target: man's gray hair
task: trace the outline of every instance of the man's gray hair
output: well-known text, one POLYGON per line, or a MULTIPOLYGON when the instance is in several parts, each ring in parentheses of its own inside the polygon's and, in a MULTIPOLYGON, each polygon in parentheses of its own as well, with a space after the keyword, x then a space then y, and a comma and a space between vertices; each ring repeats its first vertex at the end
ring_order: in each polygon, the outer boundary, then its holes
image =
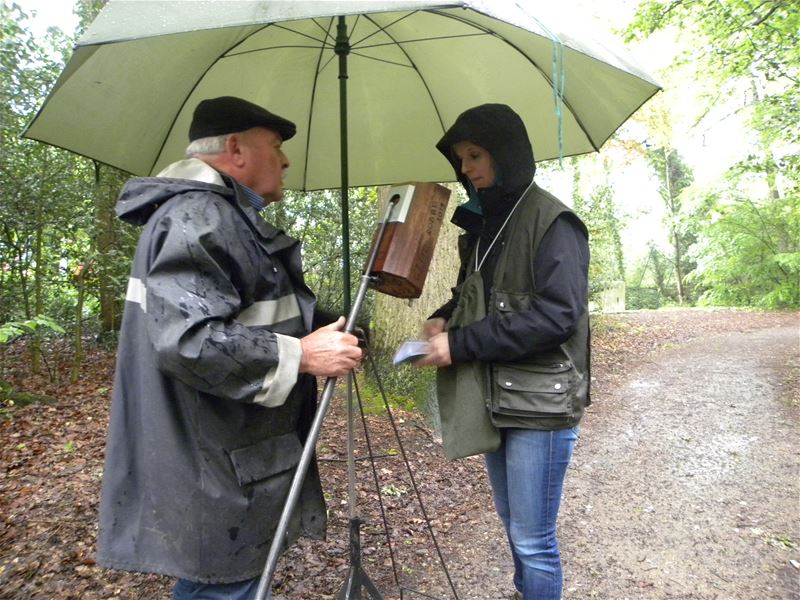
POLYGON ((224 152, 226 140, 230 134, 222 134, 224 135, 213 136, 196 139, 187 146, 185 153, 188 158, 196 155, 209 154, 219 154, 224 152))

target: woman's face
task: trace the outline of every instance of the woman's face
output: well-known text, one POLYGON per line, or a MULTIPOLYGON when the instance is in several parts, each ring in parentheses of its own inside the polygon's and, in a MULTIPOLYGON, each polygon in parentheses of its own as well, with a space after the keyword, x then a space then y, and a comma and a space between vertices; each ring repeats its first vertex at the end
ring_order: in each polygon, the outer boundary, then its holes
POLYGON ((461 171, 470 181, 477 190, 490 187, 495 183, 495 169, 493 159, 487 150, 469 141, 462 141, 453 145, 453 150, 455 154, 461 162, 461 171))

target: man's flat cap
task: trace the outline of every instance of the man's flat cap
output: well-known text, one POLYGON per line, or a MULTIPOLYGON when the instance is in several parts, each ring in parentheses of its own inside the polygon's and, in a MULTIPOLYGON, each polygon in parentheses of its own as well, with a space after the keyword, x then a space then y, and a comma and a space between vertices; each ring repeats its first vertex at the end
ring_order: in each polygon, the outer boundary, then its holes
POLYGON ((267 128, 279 133, 284 141, 294 136, 296 132, 296 127, 294 123, 270 112, 260 106, 237 97, 225 96, 216 98, 203 100, 196 106, 189 132, 189 140, 193 141, 197 139, 240 132, 259 126, 267 128))

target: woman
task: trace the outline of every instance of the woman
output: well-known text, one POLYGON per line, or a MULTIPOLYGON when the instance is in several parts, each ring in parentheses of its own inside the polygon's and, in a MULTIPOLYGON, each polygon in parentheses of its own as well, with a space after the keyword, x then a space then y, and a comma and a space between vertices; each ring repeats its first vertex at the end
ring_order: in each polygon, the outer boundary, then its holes
POLYGON ((585 226, 571 210, 533 182, 535 166, 532 148, 522 120, 510 107, 499 104, 487 104, 464 111, 436 146, 453 166, 470 199, 454 213, 453 222, 465 230, 459 241, 462 264, 453 298, 433 314, 423 326, 423 335, 429 342, 431 352, 414 365, 444 368, 471 363, 480 365, 485 376, 486 396, 492 423, 500 432, 499 449, 484 454, 496 508, 506 529, 515 566, 515 597, 527 600, 553 600, 561 597, 563 576, 556 534, 556 522, 564 477, 577 437, 577 426, 589 401, 588 236, 585 226), (464 298, 482 294, 480 313, 466 314, 464 298))

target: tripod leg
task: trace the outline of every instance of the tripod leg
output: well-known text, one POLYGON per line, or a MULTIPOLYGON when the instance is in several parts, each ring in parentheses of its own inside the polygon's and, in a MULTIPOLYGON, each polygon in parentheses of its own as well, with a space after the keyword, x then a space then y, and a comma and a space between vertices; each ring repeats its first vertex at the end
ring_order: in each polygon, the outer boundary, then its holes
POLYGON ((382 596, 368 576, 363 570, 361 563, 361 551, 360 528, 363 521, 357 517, 350 520, 350 556, 351 566, 348 572, 348 576, 337 600, 361 600, 362 587, 366 589, 369 598, 376 600, 383 600, 382 596))
POLYGON ((339 595, 337 600, 360 600, 360 584, 357 570, 351 566, 348 573, 345 583, 339 595))
MULTIPOLYGON (((311 425, 287 498, 272 541, 256 594, 255 600, 265 600, 277 564, 292 513, 299 498, 303 482, 305 478, 319 438, 323 421, 328 411, 333 395, 337 379, 336 377, 329 377, 326 381, 316 414, 311 425)), ((348 317, 345 329, 348 333, 352 331, 371 279, 366 274, 362 279, 355 302, 348 317)))
POLYGON ((366 590, 370 599, 375 600, 383 600, 383 598, 378 590, 374 584, 370 579, 367 574, 362 572, 362 585, 366 590))

